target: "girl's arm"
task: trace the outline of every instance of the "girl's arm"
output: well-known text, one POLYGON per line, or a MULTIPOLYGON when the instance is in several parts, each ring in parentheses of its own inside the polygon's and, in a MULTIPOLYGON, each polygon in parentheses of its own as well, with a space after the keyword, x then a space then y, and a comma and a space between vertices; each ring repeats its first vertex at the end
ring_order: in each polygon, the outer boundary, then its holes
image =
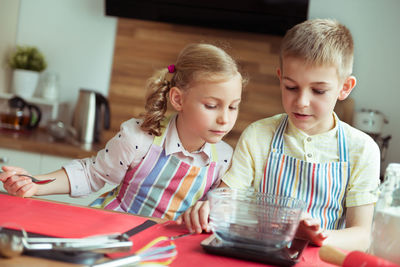
POLYGON ((14 174, 29 174, 23 169, 18 167, 6 166, 2 166, 3 173, 0 174, 0 179, 3 183, 5 188, 9 194, 18 196, 23 197, 30 197, 36 195, 61 194, 66 194, 70 192, 70 188, 68 176, 63 169, 47 174, 34 176, 41 180, 52 178, 56 178, 56 180, 50 183, 41 185, 36 184, 31 181, 28 177, 20 176, 14 176, 14 174))
POLYGON ((369 204, 365 205, 352 207, 347 208, 346 215, 346 228, 339 230, 331 230, 327 231, 328 238, 322 243, 325 245, 329 245, 341 248, 347 250, 360 250, 365 251, 369 248, 370 240, 370 235, 372 223, 374 208, 374 204, 369 204))
MULTIPOLYGON (((190 232, 202 233, 202 231, 209 232, 211 231, 208 222, 210 211, 209 201, 208 200, 204 201, 198 201, 192 206, 187 209, 176 221, 177 224, 180 225, 184 223, 190 232)), ((223 187, 228 187, 222 180, 218 187, 218 188, 223 187)))
POLYGON ((54 179, 57 179, 53 182, 39 186, 36 195, 40 195, 59 194, 69 194, 70 192, 70 185, 69 178, 67 174, 64 169, 59 169, 59 170, 43 175, 37 175, 38 179, 56 178, 54 179))

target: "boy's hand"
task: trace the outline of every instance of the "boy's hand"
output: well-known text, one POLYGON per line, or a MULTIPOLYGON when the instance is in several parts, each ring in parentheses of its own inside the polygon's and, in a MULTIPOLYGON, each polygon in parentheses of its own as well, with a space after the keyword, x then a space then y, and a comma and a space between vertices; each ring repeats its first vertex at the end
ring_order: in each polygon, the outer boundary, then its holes
POLYGON ((328 236, 326 232, 324 232, 324 230, 320 228, 319 220, 312 218, 310 215, 306 214, 308 215, 303 215, 296 233, 296 237, 309 240, 312 244, 319 246, 322 246, 323 242, 328 236))
POLYGON ((15 176, 15 174, 29 174, 24 169, 16 167, 8 166, 2 166, 3 171, 0 175, 0 181, 2 181, 5 189, 9 194, 21 197, 30 197, 34 195, 37 191, 37 185, 33 183, 31 179, 27 177, 21 176, 15 176))
POLYGON ((176 223, 180 225, 184 222, 187 228, 190 232, 202 233, 203 231, 208 232, 210 232, 210 228, 208 223, 208 219, 210 211, 209 201, 205 201, 200 201, 196 202, 196 204, 185 211, 176 221, 176 223))

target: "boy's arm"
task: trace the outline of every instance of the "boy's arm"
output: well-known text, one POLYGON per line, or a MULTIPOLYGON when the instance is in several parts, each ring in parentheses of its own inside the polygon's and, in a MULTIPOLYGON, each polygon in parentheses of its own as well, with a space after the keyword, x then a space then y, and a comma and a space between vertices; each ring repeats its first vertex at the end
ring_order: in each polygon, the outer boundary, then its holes
POLYGON ((226 186, 233 188, 240 189, 247 189, 254 185, 255 171, 255 164, 254 160, 256 157, 256 155, 262 155, 262 148, 263 146, 259 144, 256 136, 257 132, 253 129, 252 125, 248 126, 241 135, 237 144, 234 151, 232 159, 232 163, 229 169, 222 178, 222 180, 226 186))
POLYGON ((348 207, 346 213, 346 228, 339 230, 330 230, 326 231, 328 238, 322 243, 325 245, 329 245, 341 248, 349 251, 354 250, 360 250, 364 251, 369 248, 370 240, 370 235, 373 215, 374 209, 374 204, 361 205, 363 206, 348 207))

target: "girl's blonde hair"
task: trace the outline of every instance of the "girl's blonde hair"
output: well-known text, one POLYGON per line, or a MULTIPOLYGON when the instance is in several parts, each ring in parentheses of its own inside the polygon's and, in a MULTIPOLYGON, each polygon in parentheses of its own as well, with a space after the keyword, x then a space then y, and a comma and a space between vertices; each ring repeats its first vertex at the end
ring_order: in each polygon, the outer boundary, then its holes
MULTIPOLYGON (((164 119, 168 104, 168 96, 170 88, 177 87, 182 90, 188 90, 192 84, 201 81, 221 81, 229 79, 240 73, 238 69, 238 65, 235 60, 222 49, 210 44, 189 44, 179 54, 175 64, 158 71, 149 79, 147 85, 148 95, 146 99, 144 118, 141 129, 157 136, 161 135, 161 121, 164 119)), ((242 77, 242 86, 246 81, 242 77)))
POLYGON ((352 74, 354 46, 352 36, 349 29, 335 20, 327 19, 312 19, 296 25, 287 32, 284 37, 282 42, 280 54, 280 65, 282 70, 283 57, 288 56, 298 57, 305 60, 307 64, 314 66, 336 66, 339 79, 344 79, 352 74))

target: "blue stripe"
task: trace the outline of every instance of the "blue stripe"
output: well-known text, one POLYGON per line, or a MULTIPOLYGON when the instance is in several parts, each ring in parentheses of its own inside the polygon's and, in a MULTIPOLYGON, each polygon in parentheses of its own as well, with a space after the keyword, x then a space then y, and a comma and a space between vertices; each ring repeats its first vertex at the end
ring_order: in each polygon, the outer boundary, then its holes
POLYGON ((319 184, 320 170, 320 164, 314 164, 314 166, 316 166, 315 170, 314 185, 314 201, 312 202, 313 204, 311 207, 312 212, 317 215, 320 219, 321 217, 320 211, 316 208, 320 205, 319 193, 318 188, 319 184))
POLYGON ((286 184, 286 180, 290 180, 285 178, 289 175, 287 173, 288 171, 288 166, 287 168, 288 162, 289 161, 285 160, 283 167, 281 184, 279 192, 276 192, 280 195, 283 195, 285 191, 284 189, 285 189, 286 184))
POLYGON ((310 203, 311 199, 311 174, 312 164, 310 163, 306 163, 306 169, 307 173, 306 186, 306 192, 307 200, 307 204, 310 203))
POLYGON ((302 185, 302 178, 303 168, 304 162, 302 161, 300 161, 299 178, 299 183, 297 189, 297 198, 301 199, 305 201, 305 199, 303 195, 301 194, 302 190, 301 191, 302 185))
MULTIPOLYGON (((322 189, 321 196, 323 196, 323 197, 321 205, 321 210, 322 216, 324 213, 324 209, 325 207, 328 203, 328 194, 323 194, 322 192, 327 192, 328 190, 328 179, 324 179, 320 182, 322 182, 323 190, 322 189)), ((329 177, 328 173, 329 167, 329 162, 328 164, 324 164, 324 168, 323 170, 324 172, 322 177, 329 177)), ((327 207, 327 211, 328 213, 328 209, 327 207)), ((328 220, 328 215, 327 218, 328 220)))
POLYGON ((295 179, 291 179, 292 182, 290 184, 289 191, 291 196, 294 196, 293 187, 296 180, 295 181, 296 170, 295 165, 296 161, 293 159, 291 159, 291 174, 289 175, 295 179))
POLYGON ((145 179, 140 187, 140 189, 132 204, 130 206, 129 212, 132 213, 137 214, 144 202, 147 197, 149 191, 160 173, 168 159, 168 158, 165 154, 165 150, 162 150, 162 152, 156 164, 152 170, 149 174, 145 179), (143 186, 146 185, 148 186, 143 186))
POLYGON ((334 219, 333 221, 332 219, 331 227, 334 228, 335 221, 338 219, 338 215, 337 213, 340 208, 339 196, 340 196, 341 191, 342 187, 342 183, 340 182, 340 178, 339 174, 342 173, 342 170, 340 162, 339 164, 336 164, 335 172, 335 176, 333 176, 333 182, 335 185, 335 187, 333 199, 331 207, 332 207, 332 216, 334 219))
MULTIPOLYGON (((274 168, 275 170, 274 177, 278 177, 279 171, 279 163, 282 159, 282 155, 279 155, 279 157, 277 161, 275 161, 275 165, 274 168)), ((272 191, 271 193, 275 193, 276 191, 276 187, 277 179, 270 179, 272 183, 271 187, 272 191)))
POLYGON ((285 131, 288 118, 287 114, 281 124, 280 135, 279 141, 280 139, 279 146, 279 147, 283 154, 284 151, 284 147, 283 142, 284 131, 285 131))
MULTIPOLYGON (((184 200, 182 200, 181 204, 177 210, 173 219, 173 220, 177 219, 180 215, 182 213, 193 204, 198 199, 194 199, 195 195, 201 190, 204 191, 204 186, 207 184, 205 179, 198 179, 198 177, 205 177, 206 179, 205 173, 208 169, 209 168, 201 168, 201 170, 199 174, 194 178, 196 179, 192 185, 189 191, 185 197, 184 200), (203 187, 202 185, 203 181, 205 181, 203 187)), ((171 199, 172 201, 173 197, 172 195, 171 199)))
MULTIPOLYGON (((327 220, 328 220, 327 224, 327 228, 330 227, 330 222, 333 221, 333 212, 329 205, 327 209, 327 220)), ((331 202, 330 202, 331 204, 335 197, 333 190, 335 185, 333 180, 332 182, 331 180, 331 202)), ((330 177, 334 177, 333 175, 334 169, 336 165, 337 164, 332 164, 330 172, 330 177)))
POLYGON ((268 187, 267 191, 277 193, 283 195, 291 194, 294 186, 296 175, 296 162, 299 161, 299 179, 296 192, 292 195, 304 200, 307 204, 307 208, 310 203, 310 213, 315 217, 320 218, 321 224, 325 224, 324 213, 324 209, 327 205, 327 220, 326 224, 328 229, 336 229, 344 224, 344 214, 342 214, 345 209, 345 194, 342 199, 338 199, 342 192, 346 193, 346 189, 348 182, 348 176, 350 173, 350 165, 348 162, 348 150, 343 128, 339 120, 338 131, 338 146, 339 162, 331 163, 332 168, 328 174, 329 163, 315 163, 315 169, 314 192, 310 191, 313 186, 312 174, 314 163, 307 162, 288 156, 285 159, 283 168, 280 188, 279 192, 276 192, 279 171, 284 152, 284 142, 283 140, 284 132, 287 126, 287 115, 281 122, 273 138, 270 154, 268 158, 266 170, 266 182, 264 186, 268 187), (329 181, 327 179, 329 173, 331 177, 331 191, 332 195, 329 204, 327 193, 329 181), (311 199, 311 193, 313 193, 315 198, 311 199), (347 167, 347 170, 342 168, 347 167), (346 177, 342 178, 344 174, 346 177))
MULTIPOLYGON (((269 187, 270 187, 269 184, 270 180, 271 180, 273 179, 268 179, 268 177, 271 177, 271 165, 266 163, 267 165, 267 175, 265 176, 266 178, 265 184, 263 185, 264 187, 260 190, 260 192, 264 191, 262 189, 264 189, 268 191, 269 187)), ((271 153, 270 156, 268 158, 268 162, 270 162, 272 158, 271 159, 272 155, 271 153)))
POLYGON ((327 228, 330 229, 332 229, 332 224, 335 220, 336 214, 336 203, 338 187, 341 186, 337 183, 336 178, 336 176, 338 172, 338 164, 332 164, 332 187, 331 191, 332 195, 332 199, 329 207, 328 208, 328 215, 330 219, 331 220, 328 220, 327 228))
MULTIPOLYGON (((314 181, 310 176, 311 187, 309 187, 315 191, 311 192, 313 193, 313 199, 310 200, 312 204, 311 203, 311 207, 310 211, 312 215, 313 213, 315 218, 320 218, 320 217, 315 208, 318 204, 317 191, 316 193, 317 187, 318 171, 318 167, 315 167, 314 176, 314 181)), ((318 165, 313 163, 312 169, 314 169, 314 166, 318 166, 318 165)), ((313 173, 312 170, 311 173, 313 173)))
POLYGON ((276 133, 274 136, 272 144, 273 148, 279 149, 282 154, 283 150, 283 133, 286 127, 287 120, 288 116, 286 115, 281 121, 276 133))

